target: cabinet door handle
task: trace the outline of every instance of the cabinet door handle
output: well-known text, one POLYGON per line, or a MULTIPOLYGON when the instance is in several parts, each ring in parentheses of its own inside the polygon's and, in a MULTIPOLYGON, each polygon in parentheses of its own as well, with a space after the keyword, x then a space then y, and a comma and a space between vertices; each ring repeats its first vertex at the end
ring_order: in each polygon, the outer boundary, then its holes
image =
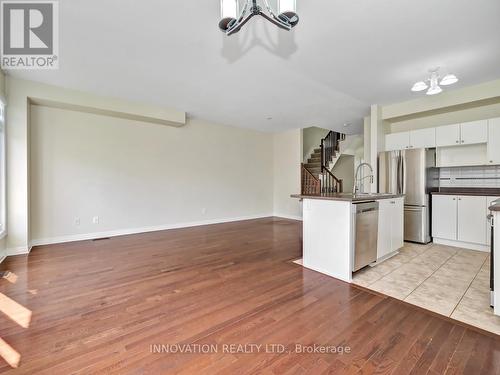
POLYGON ((466 141, 462 140, 461 143, 464 143, 466 141))
POLYGON ((453 198, 453 201, 457 200, 455 199, 457 198, 453 198))
POLYGON ((456 143, 458 144, 459 142, 457 139, 456 143))

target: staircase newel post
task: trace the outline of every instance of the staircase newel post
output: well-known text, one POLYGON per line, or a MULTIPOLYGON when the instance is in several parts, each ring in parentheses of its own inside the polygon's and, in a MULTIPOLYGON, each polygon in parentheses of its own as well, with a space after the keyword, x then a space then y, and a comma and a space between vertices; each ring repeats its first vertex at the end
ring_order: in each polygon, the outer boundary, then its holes
POLYGON ((323 180, 322 182, 321 176, 323 172, 324 160, 324 138, 323 140, 322 138, 320 147, 321 153, 320 151, 321 156, 320 169, 320 173, 318 177, 319 179, 319 192, 321 195, 322 190, 322 186, 323 180))
POLYGON ((306 194, 306 184, 304 170, 304 165, 305 164, 301 163, 301 194, 306 194))

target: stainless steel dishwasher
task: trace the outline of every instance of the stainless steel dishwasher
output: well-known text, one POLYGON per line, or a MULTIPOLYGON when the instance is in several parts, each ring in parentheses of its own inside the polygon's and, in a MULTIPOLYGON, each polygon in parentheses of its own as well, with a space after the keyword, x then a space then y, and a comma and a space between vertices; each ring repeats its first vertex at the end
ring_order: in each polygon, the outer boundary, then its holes
POLYGON ((354 215, 355 240, 354 245, 354 259, 353 272, 357 271, 362 268, 376 261, 377 257, 378 227, 379 203, 375 201, 366 202, 354 203, 353 206, 355 210, 354 215))

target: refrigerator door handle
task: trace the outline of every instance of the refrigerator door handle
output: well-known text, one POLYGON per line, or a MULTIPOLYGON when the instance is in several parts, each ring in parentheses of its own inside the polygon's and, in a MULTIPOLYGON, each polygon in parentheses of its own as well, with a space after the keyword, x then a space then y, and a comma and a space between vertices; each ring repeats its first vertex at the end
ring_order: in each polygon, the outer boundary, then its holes
POLYGON ((402 190, 401 194, 406 194, 406 166, 406 156, 404 153, 402 156, 402 170, 401 174, 402 186, 402 190))

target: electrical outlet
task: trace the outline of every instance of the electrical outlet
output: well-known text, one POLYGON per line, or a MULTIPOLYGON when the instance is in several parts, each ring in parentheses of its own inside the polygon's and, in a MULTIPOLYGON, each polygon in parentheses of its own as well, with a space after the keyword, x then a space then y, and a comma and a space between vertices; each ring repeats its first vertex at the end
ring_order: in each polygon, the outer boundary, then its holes
POLYGON ((77 226, 79 226, 81 222, 80 217, 75 217, 74 221, 74 225, 77 226))
POLYGON ((99 224, 99 216, 94 216, 92 221, 94 225, 95 224, 99 224))

